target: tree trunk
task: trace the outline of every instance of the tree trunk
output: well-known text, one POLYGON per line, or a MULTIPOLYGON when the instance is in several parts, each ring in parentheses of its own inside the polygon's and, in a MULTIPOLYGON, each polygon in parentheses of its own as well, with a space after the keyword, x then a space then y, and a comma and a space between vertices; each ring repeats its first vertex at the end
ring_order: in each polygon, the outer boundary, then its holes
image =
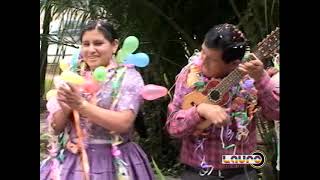
POLYGON ((43 35, 41 39, 40 56, 40 104, 43 104, 41 103, 43 99, 42 98, 44 94, 45 90, 45 79, 47 67, 47 57, 48 43, 48 39, 46 38, 49 34, 50 23, 52 19, 51 12, 52 4, 51 6, 50 1, 47 1, 47 4, 45 8, 45 14, 43 22, 43 35))

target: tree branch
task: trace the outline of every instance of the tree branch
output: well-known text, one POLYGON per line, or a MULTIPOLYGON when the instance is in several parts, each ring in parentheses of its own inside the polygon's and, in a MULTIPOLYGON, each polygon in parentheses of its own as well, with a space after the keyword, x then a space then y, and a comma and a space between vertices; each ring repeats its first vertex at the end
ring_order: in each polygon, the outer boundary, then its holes
POLYGON ((155 13, 159 15, 171 26, 177 31, 177 33, 181 35, 182 37, 191 48, 192 49, 196 49, 197 47, 197 45, 192 38, 192 37, 187 34, 175 21, 170 18, 159 8, 152 3, 145 0, 141 0, 143 3, 145 5, 155 12, 155 13))
POLYGON ((233 0, 229 0, 230 3, 235 13, 239 20, 240 18, 241 20, 241 16, 233 0))

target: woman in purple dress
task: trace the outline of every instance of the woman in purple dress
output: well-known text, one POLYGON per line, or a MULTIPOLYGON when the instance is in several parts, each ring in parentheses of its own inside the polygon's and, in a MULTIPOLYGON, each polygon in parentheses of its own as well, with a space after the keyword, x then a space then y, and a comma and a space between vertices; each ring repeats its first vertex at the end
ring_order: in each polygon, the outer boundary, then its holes
POLYGON ((83 179, 98 180, 140 180, 138 179, 149 180, 154 179, 154 175, 146 155, 140 147, 132 141, 133 124, 142 101, 140 91, 144 85, 141 75, 132 67, 118 65, 115 61, 114 56, 118 47, 118 43, 117 36, 112 26, 104 21, 98 20, 89 22, 80 35, 82 60, 79 66, 79 74, 85 77, 90 77, 96 68, 102 66, 106 68, 107 72, 107 78, 100 84, 100 89, 93 93, 84 93, 78 89, 73 85, 69 84, 69 88, 62 87, 58 88, 57 97, 50 98, 50 102, 57 105, 54 111, 51 111, 48 117, 48 121, 53 133, 60 136, 60 140, 55 140, 56 146, 62 147, 57 151, 51 152, 51 156, 42 163, 40 170, 40 180, 54 179, 65 180, 79 180, 83 179), (83 159, 81 155, 81 149, 77 144, 79 140, 77 130, 73 124, 73 109, 80 113, 80 125, 83 132, 85 152, 88 160, 83 159), (87 168, 82 165, 87 163, 87 168))

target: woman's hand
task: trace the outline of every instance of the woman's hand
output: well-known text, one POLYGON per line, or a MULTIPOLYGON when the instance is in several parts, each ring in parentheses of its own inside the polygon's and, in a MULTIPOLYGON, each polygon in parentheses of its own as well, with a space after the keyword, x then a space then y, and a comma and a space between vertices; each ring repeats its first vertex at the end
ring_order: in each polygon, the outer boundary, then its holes
POLYGON ((62 86, 58 89, 58 101, 63 109, 67 111, 72 110, 70 109, 78 110, 80 109, 84 100, 84 99, 80 94, 76 87, 73 85, 68 83, 68 86, 71 88, 67 88, 62 86))

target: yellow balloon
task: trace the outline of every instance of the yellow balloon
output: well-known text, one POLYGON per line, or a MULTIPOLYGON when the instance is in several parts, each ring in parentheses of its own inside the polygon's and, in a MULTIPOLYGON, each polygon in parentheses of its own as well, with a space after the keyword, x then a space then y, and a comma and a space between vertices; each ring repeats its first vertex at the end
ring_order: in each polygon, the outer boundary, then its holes
POLYGON ((63 71, 60 76, 62 80, 65 80, 63 81, 67 82, 77 85, 81 85, 85 83, 85 79, 81 76, 73 72, 69 71, 63 71))
POLYGON ((55 89, 51 89, 53 90, 48 91, 46 95, 47 102, 50 98, 57 96, 57 90, 55 89))
POLYGON ((66 71, 66 70, 70 69, 70 67, 68 63, 67 64, 66 60, 61 60, 59 64, 59 66, 62 71, 66 71))

